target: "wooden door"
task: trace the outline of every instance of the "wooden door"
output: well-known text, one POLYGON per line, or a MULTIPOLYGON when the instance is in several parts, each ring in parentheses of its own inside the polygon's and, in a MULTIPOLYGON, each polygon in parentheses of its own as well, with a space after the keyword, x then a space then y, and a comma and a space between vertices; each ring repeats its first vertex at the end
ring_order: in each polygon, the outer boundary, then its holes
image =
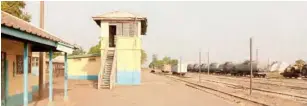
POLYGON ((109 25, 109 47, 116 47, 115 39, 116 31, 116 26, 115 25, 111 25, 110 27, 109 25))

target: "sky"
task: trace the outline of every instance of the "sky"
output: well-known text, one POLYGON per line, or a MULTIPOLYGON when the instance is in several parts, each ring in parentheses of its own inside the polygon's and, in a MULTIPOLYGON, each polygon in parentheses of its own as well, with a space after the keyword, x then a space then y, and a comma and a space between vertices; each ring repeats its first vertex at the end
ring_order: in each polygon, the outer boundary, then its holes
MULTIPOLYGON (((253 55, 255 60, 256 48, 258 48, 258 60, 263 64, 267 64, 268 60, 273 61, 284 61, 293 64, 295 60, 300 59, 307 60, 307 2, 302 1, 298 2, 291 2, 281 1, 277 2, 261 1, 257 2, 247 1, 239 1, 235 2, 227 1, 200 1, 196 2, 182 1, 172 1, 166 2, 160 1, 144 2, 140 1, 136 2, 114 2, 98 1, 86 2, 78 1, 74 2, 54 1, 47 1, 45 4, 45 30, 67 41, 80 45, 86 50, 98 43, 98 39, 100 35, 100 30, 98 25, 93 21, 92 16, 100 15, 105 13, 119 10, 139 14, 148 18, 148 27, 147 35, 142 36, 142 46, 148 56, 148 60, 146 64, 150 62, 153 54, 157 54, 160 59, 166 56, 178 59, 181 57, 183 62, 192 63, 197 63, 199 58, 199 52, 201 52, 201 58, 203 62, 207 60, 207 52, 209 51, 211 62, 222 62, 229 61, 240 62, 249 59, 249 39, 253 36, 253 55)), ((39 26, 39 2, 36 1, 26 2, 25 11, 32 15, 31 23, 36 26, 39 26)))

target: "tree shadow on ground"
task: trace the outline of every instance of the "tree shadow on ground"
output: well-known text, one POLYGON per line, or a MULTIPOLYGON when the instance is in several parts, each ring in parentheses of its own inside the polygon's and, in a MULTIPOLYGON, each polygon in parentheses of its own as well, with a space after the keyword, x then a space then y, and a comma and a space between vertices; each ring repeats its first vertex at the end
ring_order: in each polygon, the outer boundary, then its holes
POLYGON ((96 80, 75 80, 73 85, 76 87, 91 87, 95 89, 97 89, 98 81, 96 80))
MULTIPOLYGON (((39 97, 39 91, 35 92, 33 95, 33 99, 31 103, 34 102, 35 102, 34 105, 34 106, 38 106, 37 103, 42 100, 50 98, 49 97, 49 87, 45 87, 43 90, 43 94, 42 97, 39 97)), ((55 100, 55 96, 63 96, 64 98, 64 89, 53 88, 53 93, 52 100, 55 100)), ((70 89, 67 90, 70 91, 70 89)))
MULTIPOLYGON (((35 102, 34 103, 34 106, 38 106, 37 103, 41 101, 49 98, 49 82, 45 84, 44 85, 44 89, 42 91, 43 93, 41 97, 39 95, 39 89, 38 91, 33 93, 33 97, 31 98, 33 98, 32 102, 29 103, 35 102)), ((55 100, 55 96, 63 96, 64 99, 64 84, 62 87, 62 84, 57 81, 64 81, 60 78, 55 78, 55 80, 53 82, 53 91, 52 100, 55 100)), ((67 89, 67 92, 71 90, 72 89, 67 89)))

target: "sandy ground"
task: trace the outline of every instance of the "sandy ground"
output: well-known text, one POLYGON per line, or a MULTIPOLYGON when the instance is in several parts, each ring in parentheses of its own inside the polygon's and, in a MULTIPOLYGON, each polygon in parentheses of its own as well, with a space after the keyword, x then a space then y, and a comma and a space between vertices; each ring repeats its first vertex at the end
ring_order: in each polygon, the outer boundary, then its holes
MULTIPOLYGON (((252 96, 249 95, 249 90, 247 89, 243 89, 240 87, 227 85, 220 83, 212 82, 210 81, 214 81, 230 83, 247 87, 249 87, 249 81, 245 81, 248 79, 241 77, 243 78, 232 78, 225 76, 208 75, 202 74, 201 77, 201 83, 212 88, 213 88, 229 92, 238 95, 256 100, 273 106, 305 106, 307 105, 305 101, 302 101, 291 98, 278 95, 271 95, 266 93, 258 92, 254 90, 252 96)), ((277 83, 274 81, 270 81, 266 79, 258 79, 253 83, 253 87, 259 89, 269 90, 273 91, 282 92, 290 94, 300 95, 304 96, 307 92, 306 89, 295 89, 288 87, 283 86, 280 84, 274 85, 277 83)), ((199 75, 196 73, 189 73, 187 79, 189 79, 192 81, 198 82, 199 80, 199 75)), ((292 82, 293 81, 291 85, 295 83, 303 83, 303 82, 291 80, 292 82)), ((290 81, 290 80, 287 80, 282 82, 288 82, 284 84, 283 85, 289 85, 290 81)), ((302 85, 298 86, 296 87, 302 87, 302 85)))
MULTIPOLYGON (((222 99, 207 93, 188 87, 180 83, 167 78, 150 73, 147 71, 142 71, 142 84, 139 86, 117 86, 112 90, 105 90, 107 89, 98 90, 93 86, 95 82, 91 81, 82 81, 70 80, 69 83, 69 92, 68 90, 69 100, 64 103, 63 96, 63 79, 60 78, 54 81, 54 101, 52 104, 55 106, 103 106, 101 105, 108 106, 230 106, 239 105, 234 103, 226 101, 222 99)), ((30 102, 29 106, 46 106, 48 103, 48 89, 45 89, 45 95, 43 100, 30 102)))

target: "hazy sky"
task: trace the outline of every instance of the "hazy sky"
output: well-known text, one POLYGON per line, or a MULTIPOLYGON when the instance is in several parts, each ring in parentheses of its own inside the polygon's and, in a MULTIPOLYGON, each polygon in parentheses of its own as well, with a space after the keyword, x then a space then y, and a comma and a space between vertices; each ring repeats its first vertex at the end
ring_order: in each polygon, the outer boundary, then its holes
MULTIPOLYGON (((269 58, 272 60, 285 61, 291 63, 300 58, 307 61, 307 2, 229 2, 214 2, 210 1, 196 2, 108 2, 54 2, 50 1, 45 3, 45 29, 51 33, 56 35, 70 42, 78 44, 87 50, 92 46, 98 43, 98 39, 100 32, 98 25, 90 17, 117 10, 126 11, 142 15, 148 17, 148 33, 143 38, 143 48, 147 52, 149 61, 151 60, 151 56, 154 52, 161 58, 165 56, 170 56, 174 58, 182 57, 184 62, 197 62, 199 49, 201 49, 203 57, 210 47, 210 60, 215 62, 234 61, 242 61, 249 58, 249 37, 254 36, 254 48, 259 48, 259 61, 266 64, 269 58)), ((32 15, 32 23, 37 26, 39 25, 39 2, 27 2, 26 11, 32 15)), ((206 58, 202 57, 203 61, 206 58)))

